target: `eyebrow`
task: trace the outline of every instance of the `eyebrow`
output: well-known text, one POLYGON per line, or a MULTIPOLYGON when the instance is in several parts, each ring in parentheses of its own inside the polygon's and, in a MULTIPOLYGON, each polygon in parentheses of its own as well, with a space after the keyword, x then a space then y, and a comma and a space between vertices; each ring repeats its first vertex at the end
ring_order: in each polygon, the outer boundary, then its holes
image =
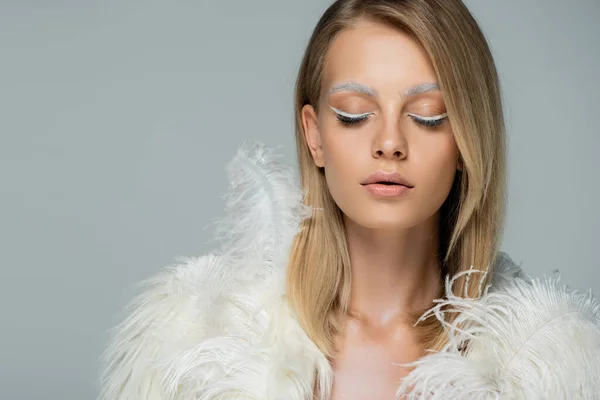
MULTIPOLYGON (((365 94, 372 97, 377 97, 377 91, 369 86, 356 82, 349 81, 337 84, 331 87, 328 94, 330 94, 342 91, 350 91, 365 94)), ((422 83, 411 87, 400 93, 403 98, 415 95, 435 91, 441 91, 438 82, 429 82, 427 83, 422 83)))

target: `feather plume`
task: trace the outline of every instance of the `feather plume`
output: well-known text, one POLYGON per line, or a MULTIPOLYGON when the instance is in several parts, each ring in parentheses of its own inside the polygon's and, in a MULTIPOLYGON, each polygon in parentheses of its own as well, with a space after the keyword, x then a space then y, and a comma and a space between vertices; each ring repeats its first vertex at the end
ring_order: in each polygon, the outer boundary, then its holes
POLYGON ((270 273, 276 265, 279 270, 286 267, 290 244, 297 233, 302 220, 311 215, 311 208, 302 204, 304 193, 297 185, 298 179, 294 170, 277 163, 280 156, 272 149, 267 148, 259 142, 247 141, 241 146, 237 154, 227 167, 229 189, 225 196, 225 216, 218 222, 215 238, 222 243, 221 249, 223 254, 235 261, 244 261, 234 264, 243 266, 249 258, 260 264, 259 273, 270 273))
POLYGON ((446 298, 438 301, 436 305, 422 316, 420 320, 434 316, 443 323, 449 340, 443 351, 431 353, 413 363, 403 365, 415 367, 398 388, 397 396, 406 400, 429 399, 477 400, 500 399, 557 400, 572 399, 589 400, 600 399, 600 302, 589 293, 583 293, 558 284, 559 275, 536 280, 524 275, 515 269, 506 269, 496 275, 491 286, 483 289, 480 298, 463 298, 453 294, 452 285, 462 274, 483 273, 473 269, 446 279, 446 298), (457 313, 457 318, 451 323, 445 322, 445 313, 457 313))

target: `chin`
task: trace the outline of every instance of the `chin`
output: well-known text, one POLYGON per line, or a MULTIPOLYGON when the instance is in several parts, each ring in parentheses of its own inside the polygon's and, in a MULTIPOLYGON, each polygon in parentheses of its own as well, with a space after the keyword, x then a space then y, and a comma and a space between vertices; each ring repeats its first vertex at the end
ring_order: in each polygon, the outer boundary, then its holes
POLYGON ((411 228, 419 224, 419 221, 414 218, 414 216, 410 216, 405 212, 396 214, 388 212, 375 212, 373 209, 373 212, 356 214, 353 215, 345 214, 347 218, 351 219, 355 223, 365 228, 377 230, 398 230, 411 228))

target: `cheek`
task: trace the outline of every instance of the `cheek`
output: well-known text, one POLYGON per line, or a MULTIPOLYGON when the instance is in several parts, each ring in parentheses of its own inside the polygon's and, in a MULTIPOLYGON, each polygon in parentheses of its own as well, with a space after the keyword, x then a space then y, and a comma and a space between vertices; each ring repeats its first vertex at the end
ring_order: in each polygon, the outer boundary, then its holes
POLYGON ((358 132, 352 132, 333 128, 326 131, 322 137, 324 168, 328 187, 332 196, 340 208, 344 209, 344 203, 352 203, 356 195, 352 195, 358 185, 363 173, 360 168, 360 159, 364 159, 364 155, 359 159, 357 155, 364 154, 367 143, 364 142, 364 134, 362 135, 358 132))
POLYGON ((437 207, 442 205, 450 191, 457 171, 458 150, 452 137, 450 136, 427 147, 428 151, 423 151, 418 170, 422 182, 427 196, 432 199, 432 203, 437 207))
POLYGON ((333 169, 336 169, 340 166, 345 165, 352 155, 356 153, 359 149, 361 143, 357 143, 359 138, 357 134, 350 132, 344 131, 330 122, 323 126, 321 134, 322 140, 324 162, 326 167, 328 166, 333 169))

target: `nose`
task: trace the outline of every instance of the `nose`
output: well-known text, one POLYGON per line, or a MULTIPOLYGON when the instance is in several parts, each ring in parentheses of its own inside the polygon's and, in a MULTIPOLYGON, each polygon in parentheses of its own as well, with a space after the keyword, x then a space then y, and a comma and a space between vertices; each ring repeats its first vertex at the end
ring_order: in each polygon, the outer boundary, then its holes
POLYGON ((372 156, 375 158, 385 158, 399 160, 407 157, 408 151, 406 140, 403 133, 397 123, 387 123, 385 127, 378 131, 372 143, 372 156))

